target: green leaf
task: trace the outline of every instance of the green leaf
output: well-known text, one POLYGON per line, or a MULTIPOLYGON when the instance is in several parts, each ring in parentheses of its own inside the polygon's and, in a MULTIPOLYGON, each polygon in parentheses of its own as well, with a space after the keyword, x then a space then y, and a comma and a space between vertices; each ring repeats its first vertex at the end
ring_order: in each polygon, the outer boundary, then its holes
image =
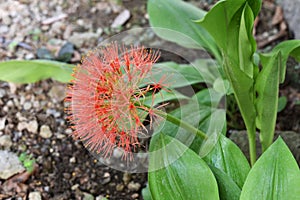
POLYGON ((150 24, 153 28, 154 32, 160 37, 167 40, 177 43, 185 47, 194 48, 204 48, 211 52, 220 62, 221 55, 213 39, 204 28, 200 27, 192 21, 201 18, 205 15, 206 12, 187 3, 180 0, 148 0, 148 12, 150 19, 150 24))
POLYGON ((181 93, 180 93, 175 90, 168 90, 170 91, 161 90, 161 91, 157 93, 153 96, 152 95, 148 96, 144 99, 143 100, 143 104, 146 105, 151 106, 158 105, 160 103, 169 101, 173 100, 177 100, 188 99, 190 98, 186 96, 181 93), (154 101, 153 99, 154 97, 154 101))
POLYGON ((217 108, 220 103, 221 100, 224 95, 224 94, 218 92, 212 88, 205 88, 207 89, 203 89, 195 94, 192 98, 192 99, 197 101, 199 104, 200 105, 205 106, 217 108))
POLYGON ((258 95, 255 102, 257 113, 256 122, 256 126, 260 131, 260 140, 262 145, 263 151, 265 150, 272 144, 274 133, 276 121, 278 102, 279 83, 281 64, 280 59, 281 61, 281 55, 282 54, 278 53, 271 56, 267 56, 261 55, 260 57, 263 68, 259 73, 256 79, 255 86, 255 90, 258 95))
POLYGON ((287 97, 285 96, 281 96, 280 98, 279 96, 278 103, 277 112, 281 112, 286 107, 287 103, 287 97))
POLYGON ((227 49, 228 39, 230 36, 228 33, 229 27, 229 23, 231 22, 234 15, 243 5, 245 1, 246 0, 236 0, 232 1, 219 1, 202 19, 198 18, 199 20, 196 22, 199 24, 207 30, 213 37, 218 46, 224 51, 227 49))
POLYGON ((283 83, 285 78, 286 68, 286 63, 289 56, 291 56, 295 58, 299 63, 300 61, 300 40, 290 40, 282 42, 275 47, 274 48, 271 53, 272 54, 274 54, 278 52, 279 50, 281 53, 281 61, 280 78, 280 83, 283 83))
POLYGON ((179 200, 207 200, 215 200, 219 199, 218 188, 217 183, 213 174, 207 165, 199 156, 175 139, 161 133, 152 138, 150 145, 150 150, 151 152, 149 164, 149 172, 148 176, 150 189, 153 199, 166 200, 174 199, 179 200))
POLYGON ((300 171, 296 161, 288 148, 282 139, 278 138, 257 161, 249 173, 242 190, 241 196, 240 200, 290 200, 294 200, 299 199, 300 195, 300 189, 299 191, 300 181, 300 171))
POLYGON ((36 82, 43 79, 52 78, 58 81, 65 82, 69 82, 72 78, 71 74, 72 72, 73 65, 54 61, 44 60, 32 60, 28 61, 16 60, 9 60, 11 61, 0 62, 0 80, 17 83, 31 83, 36 82))
POLYGON ((255 18, 258 14, 261 8, 262 2, 262 0, 247 0, 248 3, 251 8, 254 15, 255 18))
POLYGON ((145 80, 145 84, 149 82, 154 81, 158 82, 165 79, 167 86, 171 88, 176 88, 185 86, 189 86, 193 84, 203 82, 208 84, 212 84, 216 78, 220 76, 220 73, 218 67, 215 62, 210 59, 199 59, 194 62, 190 64, 178 64, 174 62, 168 62, 158 63, 154 65, 152 69, 151 80, 145 80))
POLYGON ((237 185, 240 189, 243 187, 244 182, 246 179, 247 175, 250 170, 250 166, 246 158, 239 148, 229 139, 224 136, 225 135, 220 135, 219 139, 213 150, 207 155, 204 159, 208 164, 217 168, 229 176, 237 185))
POLYGON ((232 178, 225 173, 219 169, 213 166, 209 165, 209 166, 215 177, 217 181, 218 185, 219 194, 220 200, 239 200, 241 190, 232 179, 232 178))

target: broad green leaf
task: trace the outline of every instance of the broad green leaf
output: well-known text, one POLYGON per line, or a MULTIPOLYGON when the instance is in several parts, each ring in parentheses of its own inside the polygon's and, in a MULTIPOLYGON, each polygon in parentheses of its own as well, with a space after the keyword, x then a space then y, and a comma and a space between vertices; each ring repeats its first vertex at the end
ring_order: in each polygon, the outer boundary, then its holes
POLYGON ((225 173, 219 169, 211 165, 209 165, 209 166, 215 177, 217 181, 218 185, 219 194, 220 200, 239 200, 241 190, 237 185, 232 179, 232 178, 225 173))
POLYGON ((204 159, 208 164, 217 168, 229 176, 237 185, 240 189, 242 188, 245 181, 248 173, 250 170, 250 166, 246 158, 241 151, 231 140, 227 138, 223 135, 220 135, 219 139, 213 150, 206 156, 205 155, 204 159))
POLYGON ((282 54, 278 53, 271 56, 265 56, 261 55, 260 60, 261 58, 261 63, 263 67, 259 73, 256 79, 255 86, 255 90, 257 94, 255 103, 257 111, 256 123, 256 127, 260 130, 260 139, 262 146, 263 151, 265 150, 272 144, 274 133, 276 121, 278 102, 279 83, 281 64, 280 59, 281 61, 281 55, 282 54))
POLYGON ((244 4, 246 0, 235 0, 233 1, 219 1, 202 19, 198 18, 199 20, 196 22, 199 24, 207 30, 213 37, 218 46, 223 50, 221 51, 226 51, 227 47, 228 39, 231 36, 228 34, 229 28, 229 23, 231 22, 234 15, 244 4))
POLYGON ((280 83, 283 83, 285 78, 286 68, 286 62, 289 56, 291 56, 295 58, 299 63, 300 61, 300 40, 290 40, 282 42, 275 47, 274 48, 271 53, 272 54, 274 54, 278 52, 279 50, 281 53, 281 61, 280 78, 280 83))
POLYGON ((17 83, 31 83, 36 82, 43 79, 52 78, 58 81, 65 82, 69 82, 72 78, 71 74, 72 72, 73 65, 60 62, 45 60, 32 60, 28 61, 24 60, 9 60, 11 61, 0 62, 0 80, 17 83))
POLYGON ((295 200, 300 198, 300 192, 299 188, 300 184, 300 171, 296 161, 288 148, 282 139, 278 138, 257 161, 249 173, 242 190, 241 196, 240 200, 295 200))
POLYGON ((220 76, 220 73, 218 67, 215 62, 210 59, 199 59, 194 62, 190 64, 178 64, 174 62, 168 62, 158 63, 153 66, 151 75, 150 80, 146 79, 145 82, 146 83, 153 81, 160 82, 158 81, 163 80, 163 84, 170 88, 176 88, 185 86, 189 86, 193 84, 203 82, 208 84, 212 84, 215 79, 220 76))
POLYGON ((239 33, 239 42, 238 46, 239 54, 239 63, 241 67, 242 71, 244 71, 248 76, 253 77, 253 70, 254 66, 253 65, 252 56, 254 53, 256 49, 256 43, 253 37, 252 30, 253 23, 254 21, 254 17, 251 8, 250 8, 247 3, 244 7, 241 18, 239 33))
POLYGON ((201 18, 205 15, 206 12, 192 5, 180 0, 148 0, 148 13, 150 18, 150 24, 153 28, 157 35, 164 39, 177 43, 185 47, 194 48, 204 48, 211 52, 220 62, 221 57, 218 49, 213 39, 204 28, 200 27, 192 21, 201 18))
POLYGON ((260 130, 260 138, 262 145, 263 150, 266 150, 271 144, 273 140, 274 131, 275 127, 277 110, 278 106, 278 99, 279 83, 282 83, 284 81, 286 68, 286 62, 289 55, 300 61, 300 40, 292 40, 290 41, 282 42, 273 49, 271 53, 265 54, 261 54, 260 57, 263 68, 259 73, 256 80, 255 89, 258 95, 256 102, 256 107, 258 111, 256 121, 256 125, 260 130))
POLYGON ((208 166, 200 157, 177 140, 162 133, 153 136, 150 145, 150 151, 149 172, 148 177, 150 189, 153 199, 166 200, 174 199, 179 200, 218 200, 219 198, 217 183, 213 174, 208 166))

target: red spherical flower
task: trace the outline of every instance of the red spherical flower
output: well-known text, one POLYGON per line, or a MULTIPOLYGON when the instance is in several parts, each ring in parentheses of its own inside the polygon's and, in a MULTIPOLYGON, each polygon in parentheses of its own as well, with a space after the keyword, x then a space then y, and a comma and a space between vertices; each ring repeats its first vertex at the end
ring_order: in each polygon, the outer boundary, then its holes
MULTIPOLYGON (((73 74, 74 78, 68 89, 66 101, 71 102, 67 110, 70 120, 73 125, 74 131, 73 136, 83 141, 86 147, 90 150, 105 156, 110 156, 115 147, 119 147, 123 149, 125 158, 130 154, 139 143, 138 135, 144 133, 146 129, 142 122, 148 114, 151 120, 155 114, 152 107, 144 106, 143 101, 144 97, 154 90, 158 90, 162 85, 160 81, 157 85, 153 81, 147 86, 145 80, 151 80, 151 70, 153 65, 159 57, 159 53, 155 52, 149 51, 142 47, 131 47, 131 49, 122 48, 120 51, 118 44, 112 44, 89 54, 82 60, 82 64, 76 67, 73 74)), ((150 95, 153 99, 155 95, 150 95)))

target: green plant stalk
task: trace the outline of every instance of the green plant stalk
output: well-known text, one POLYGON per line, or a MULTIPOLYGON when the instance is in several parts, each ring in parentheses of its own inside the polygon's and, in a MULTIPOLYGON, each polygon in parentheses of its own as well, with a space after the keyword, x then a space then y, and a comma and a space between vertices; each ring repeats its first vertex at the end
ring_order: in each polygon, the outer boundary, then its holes
POLYGON ((248 139, 249 143, 249 147, 250 161, 252 167, 256 161, 256 130, 255 121, 256 115, 254 106, 254 91, 251 91, 251 87, 253 83, 250 79, 246 76, 231 62, 230 61, 228 57, 224 56, 224 70, 230 83, 233 88, 234 95, 243 118, 247 131, 248 139), (247 82, 247 85, 241 89, 240 83, 244 83, 247 82), (239 76, 241 77, 237 77, 237 74, 241 75, 239 76))
POLYGON ((256 161, 256 133, 254 128, 254 131, 252 131, 247 128, 247 132, 249 144, 250 162, 252 167, 256 161))
POLYGON ((159 115, 159 116, 163 117, 168 121, 182 128, 183 128, 188 131, 198 136, 203 139, 208 139, 207 135, 205 133, 191 125, 190 124, 183 121, 182 120, 175 117, 174 116, 164 112, 156 109, 155 111, 154 109, 155 114, 159 115))

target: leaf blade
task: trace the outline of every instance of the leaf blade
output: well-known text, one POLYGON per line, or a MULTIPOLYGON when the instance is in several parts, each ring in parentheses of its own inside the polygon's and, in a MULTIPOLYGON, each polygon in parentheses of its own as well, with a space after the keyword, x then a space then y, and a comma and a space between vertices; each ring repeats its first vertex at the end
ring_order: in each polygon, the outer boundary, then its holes
POLYGON ((32 60, 28 61, 24 60, 9 60, 11 61, 0 62, 0 80, 11 82, 20 83, 31 83, 48 78, 52 78, 58 81, 65 82, 69 82, 72 78, 71 73, 74 66, 69 64, 54 61, 42 60, 32 60))
POLYGON ((175 139, 160 133, 155 136, 151 141, 150 148, 151 153, 158 152, 154 154, 151 154, 149 166, 149 186, 153 199, 169 200, 170 199, 188 199, 192 200, 197 199, 210 200, 219 199, 217 184, 214 176, 204 161, 192 151, 175 139), (161 166, 157 166, 158 163, 163 165, 161 166))

